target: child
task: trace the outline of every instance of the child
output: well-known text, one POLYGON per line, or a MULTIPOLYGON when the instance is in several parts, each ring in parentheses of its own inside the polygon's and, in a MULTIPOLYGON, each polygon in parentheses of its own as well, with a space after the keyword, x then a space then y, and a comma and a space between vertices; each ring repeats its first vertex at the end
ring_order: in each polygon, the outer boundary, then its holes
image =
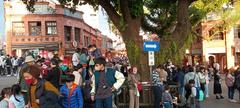
POLYGON ((167 84, 167 86, 165 86, 165 90, 163 94, 162 95, 162 99, 164 108, 173 108, 173 100, 171 94, 168 92, 170 92, 170 88, 167 84))
POLYGON ((75 68, 73 72, 73 74, 75 77, 74 83, 81 87, 83 86, 83 82, 82 73, 83 69, 82 71, 82 65, 80 64, 78 64, 75 68))
POLYGON ((197 90, 195 86, 195 82, 192 78, 190 81, 189 79, 189 84, 191 88, 190 102, 190 108, 200 108, 200 103, 196 98, 197 94, 197 90))
POLYGON ((83 99, 81 89, 79 85, 78 87, 78 85, 74 83, 74 80, 75 78, 73 74, 67 74, 66 77, 65 82, 66 80, 66 84, 61 87, 60 90, 61 93, 63 97, 63 104, 64 108, 83 108, 83 99))
POLYGON ((0 104, 0 108, 15 108, 14 104, 9 100, 9 99, 11 95, 11 89, 12 88, 9 87, 5 88, 2 90, 1 95, 3 99, 4 100, 1 100, 0 104))
POLYGON ((25 104, 24 98, 22 94, 21 93, 21 87, 17 84, 16 84, 12 86, 12 96, 10 98, 11 102, 12 101, 16 108, 24 108, 25 104))

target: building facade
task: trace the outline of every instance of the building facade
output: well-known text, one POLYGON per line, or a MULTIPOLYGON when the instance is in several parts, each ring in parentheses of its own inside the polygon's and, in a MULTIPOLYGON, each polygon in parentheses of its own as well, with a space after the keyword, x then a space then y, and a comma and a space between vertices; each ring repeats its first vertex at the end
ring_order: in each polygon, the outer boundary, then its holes
POLYGON ((31 51, 44 57, 48 55, 48 52, 58 52, 59 56, 64 55, 70 55, 74 52, 76 48, 80 48, 89 46, 91 44, 95 44, 101 48, 102 38, 101 32, 97 29, 93 28, 84 22, 82 17, 84 12, 78 11, 72 13, 68 8, 62 8, 59 4, 51 2, 42 1, 36 3, 34 13, 27 11, 26 6, 20 1, 9 2, 5 1, 5 8, 6 30, 5 28, 7 38, 6 43, 7 43, 6 50, 7 54, 21 56, 27 51, 31 51))
POLYGON ((203 21, 199 26, 197 30, 197 31, 200 35, 201 38, 196 39, 193 43, 191 47, 187 52, 188 56, 188 62, 190 62, 190 64, 196 64, 198 63, 211 66, 216 62, 220 64, 221 71, 222 70, 228 67, 228 69, 233 67, 237 65, 239 65, 240 61, 239 56, 240 58, 240 25, 239 27, 237 23, 235 27, 233 27, 226 31, 220 26, 224 23, 223 22, 219 20, 206 20, 208 21, 203 21))

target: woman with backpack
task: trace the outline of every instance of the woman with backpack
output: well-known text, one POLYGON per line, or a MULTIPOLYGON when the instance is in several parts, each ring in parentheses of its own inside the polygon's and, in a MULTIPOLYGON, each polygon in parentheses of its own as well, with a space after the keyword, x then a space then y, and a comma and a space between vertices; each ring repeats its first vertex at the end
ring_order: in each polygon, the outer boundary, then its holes
POLYGON ((57 88, 54 87, 50 82, 46 81, 43 79, 39 78, 41 69, 36 65, 29 65, 31 66, 27 66, 22 69, 23 75, 26 82, 29 86, 29 98, 27 108, 62 108, 61 104, 59 102, 59 98, 60 94, 57 88))
POLYGON ((228 98, 230 102, 238 102, 232 98, 234 98, 234 94, 235 88, 234 86, 235 78, 229 70, 226 70, 225 82, 228 88, 228 98))
POLYGON ((24 108, 25 104, 24 98, 22 94, 21 93, 21 89, 20 85, 16 84, 14 84, 11 89, 12 91, 12 97, 11 95, 10 99, 14 104, 16 108, 24 108))

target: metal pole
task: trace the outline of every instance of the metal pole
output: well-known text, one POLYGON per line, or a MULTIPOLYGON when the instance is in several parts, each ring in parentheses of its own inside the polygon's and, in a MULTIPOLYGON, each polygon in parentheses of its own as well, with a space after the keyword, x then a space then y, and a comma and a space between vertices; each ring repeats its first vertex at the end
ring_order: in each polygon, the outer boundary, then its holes
POLYGON ((152 72, 152 66, 150 66, 150 73, 149 71, 150 76, 149 74, 150 79, 149 83, 152 84, 152 76, 151 78, 152 72))

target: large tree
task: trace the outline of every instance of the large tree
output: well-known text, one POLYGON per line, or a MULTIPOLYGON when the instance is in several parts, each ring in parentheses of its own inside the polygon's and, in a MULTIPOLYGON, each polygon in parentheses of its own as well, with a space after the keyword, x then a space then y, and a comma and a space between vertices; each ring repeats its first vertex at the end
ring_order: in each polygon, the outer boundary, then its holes
MULTIPOLYGON (((192 27, 198 23, 205 15, 215 9, 219 9, 220 5, 227 0, 58 0, 64 6, 70 7, 74 10, 78 6, 87 3, 91 5, 96 8, 100 6, 105 10, 113 24, 118 30, 121 34, 124 41, 126 45, 127 52, 131 65, 135 65, 139 67, 144 80, 146 80, 150 77, 146 77, 148 72, 147 59, 147 53, 143 52, 142 47, 142 39, 139 35, 140 29, 143 21, 143 29, 151 31, 154 33, 158 33, 161 37, 161 51, 158 53, 165 55, 169 55, 173 58, 177 58, 177 54, 183 54, 184 48, 178 46, 185 46, 186 41, 191 40, 192 27), (145 6, 149 12, 145 15, 143 8, 145 6), (217 3, 217 5, 213 4, 210 3, 217 3), (194 14, 199 12, 201 14, 194 14), (161 17, 160 21, 157 19, 161 17), (164 14, 160 13, 164 11, 164 14), (215 5, 213 6, 208 6, 209 5, 215 5), (158 16, 156 18, 153 16, 158 16), (151 25, 152 23, 155 27, 151 25)), ((29 10, 34 11, 33 6, 36 0, 23 0, 29 10)), ((176 61, 181 61, 180 59, 176 59, 176 61)), ((161 56, 161 58, 165 58, 165 56, 161 56)), ((156 59, 162 61, 164 59, 156 59)))
POLYGON ((186 48, 189 48, 194 39, 199 38, 203 38, 198 36, 200 35, 196 32, 198 25, 208 14, 214 13, 217 14, 224 12, 223 11, 222 7, 224 3, 228 3, 230 1, 228 0, 173 0, 149 0, 149 2, 146 2, 145 5, 148 11, 149 12, 145 13, 142 25, 143 29, 147 31, 158 34, 158 35, 161 40, 160 39, 162 47, 163 46, 160 52, 158 52, 157 57, 157 61, 161 63, 162 63, 168 59, 172 59, 176 64, 182 64, 182 61, 186 48))

